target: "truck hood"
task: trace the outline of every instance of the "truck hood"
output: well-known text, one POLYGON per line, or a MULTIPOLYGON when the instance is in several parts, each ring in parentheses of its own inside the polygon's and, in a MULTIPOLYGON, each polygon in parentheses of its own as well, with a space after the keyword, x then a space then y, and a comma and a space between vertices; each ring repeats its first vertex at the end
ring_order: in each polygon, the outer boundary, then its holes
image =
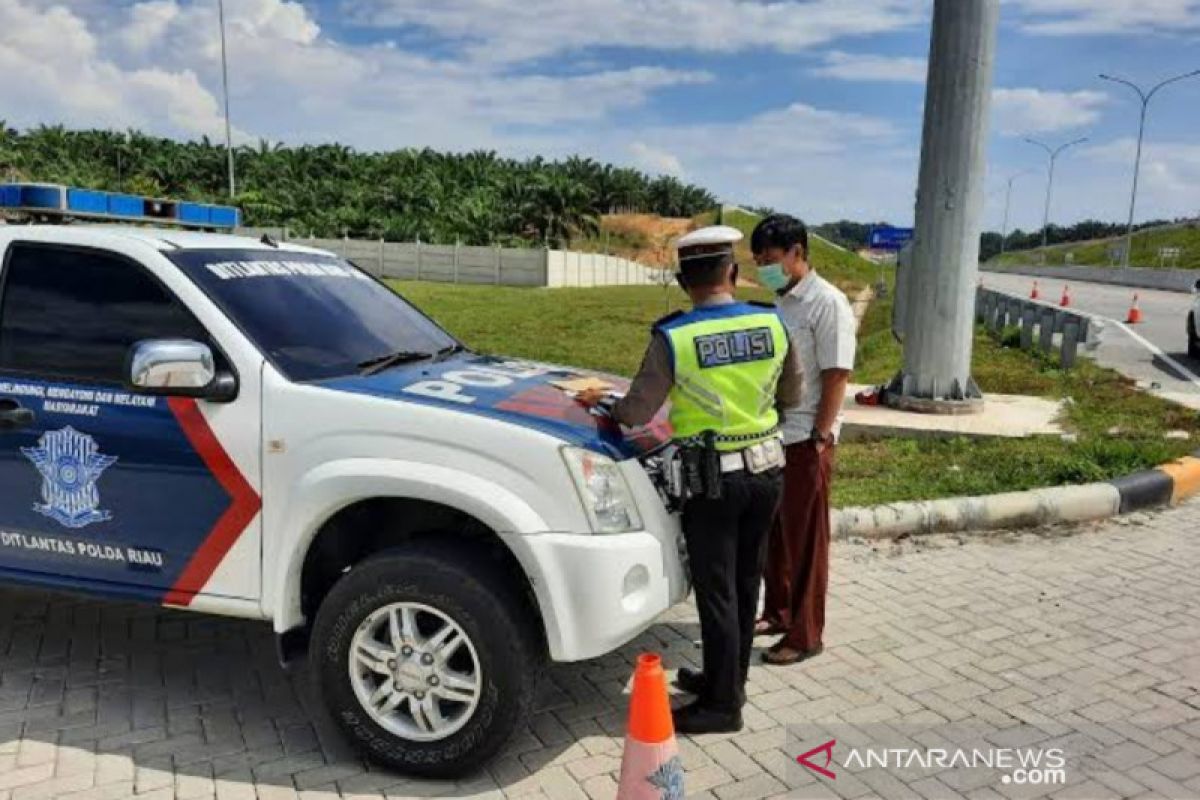
POLYGON ((490 417, 503 422, 534 428, 569 443, 619 459, 639 457, 658 449, 672 438, 665 405, 648 425, 629 429, 606 417, 590 413, 551 382, 590 376, 602 377, 623 393, 630 381, 616 376, 531 361, 466 353, 438 362, 421 362, 398 366, 370 376, 351 376, 319 381, 316 385, 329 389, 397 400, 490 417))

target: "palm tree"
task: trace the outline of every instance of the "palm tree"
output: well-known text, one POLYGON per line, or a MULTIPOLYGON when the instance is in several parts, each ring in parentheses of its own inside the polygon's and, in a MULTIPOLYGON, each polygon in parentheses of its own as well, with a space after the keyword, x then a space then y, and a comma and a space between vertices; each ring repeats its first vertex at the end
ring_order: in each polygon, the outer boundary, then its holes
MULTIPOLYGON (((651 178, 634 169, 617 168, 578 156, 554 163, 537 156, 524 162, 500 157, 492 150, 450 155, 427 149, 406 149, 383 153, 361 153, 339 144, 287 146, 264 141, 236 148, 241 194, 237 199, 248 225, 287 226, 325 236, 371 236, 437 242, 562 244, 573 235, 596 230, 598 215, 621 210, 691 215, 714 205, 712 195, 700 187, 686 185, 674 178, 651 178)), ((225 203, 225 156, 223 147, 206 138, 190 142, 178 142, 133 131, 71 131, 59 126, 45 126, 21 132, 0 123, 0 171, 22 179, 112 189, 225 203)))

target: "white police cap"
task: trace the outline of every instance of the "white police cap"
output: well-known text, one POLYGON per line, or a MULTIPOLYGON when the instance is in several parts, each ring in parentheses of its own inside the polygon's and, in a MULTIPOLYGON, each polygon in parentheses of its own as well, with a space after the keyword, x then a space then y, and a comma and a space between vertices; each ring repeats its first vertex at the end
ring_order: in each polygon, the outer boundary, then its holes
POLYGON ((690 259, 732 252, 735 244, 744 238, 742 232, 730 226, 716 225, 700 228, 686 234, 677 241, 676 246, 680 263, 690 259))

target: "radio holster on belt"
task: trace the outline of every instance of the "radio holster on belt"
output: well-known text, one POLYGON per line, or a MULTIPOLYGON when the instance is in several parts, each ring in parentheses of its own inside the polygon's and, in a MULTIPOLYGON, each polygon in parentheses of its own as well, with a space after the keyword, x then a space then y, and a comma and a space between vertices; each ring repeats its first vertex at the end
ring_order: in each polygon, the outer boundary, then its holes
POLYGON ((681 445, 679 449, 684 495, 684 499, 698 497, 716 500, 722 498, 722 490, 720 454, 715 445, 716 434, 712 431, 706 431, 702 436, 701 442, 693 442, 681 445))

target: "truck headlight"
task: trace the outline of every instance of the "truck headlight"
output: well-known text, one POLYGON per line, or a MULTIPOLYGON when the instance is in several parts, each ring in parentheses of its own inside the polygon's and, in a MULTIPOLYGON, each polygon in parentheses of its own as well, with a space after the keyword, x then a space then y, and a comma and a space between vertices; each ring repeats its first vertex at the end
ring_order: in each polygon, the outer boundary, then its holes
POLYGON ((586 514, 595 533, 620 533, 641 529, 641 523, 632 494, 617 462, 605 456, 582 448, 564 447, 561 452, 578 491, 586 514))

